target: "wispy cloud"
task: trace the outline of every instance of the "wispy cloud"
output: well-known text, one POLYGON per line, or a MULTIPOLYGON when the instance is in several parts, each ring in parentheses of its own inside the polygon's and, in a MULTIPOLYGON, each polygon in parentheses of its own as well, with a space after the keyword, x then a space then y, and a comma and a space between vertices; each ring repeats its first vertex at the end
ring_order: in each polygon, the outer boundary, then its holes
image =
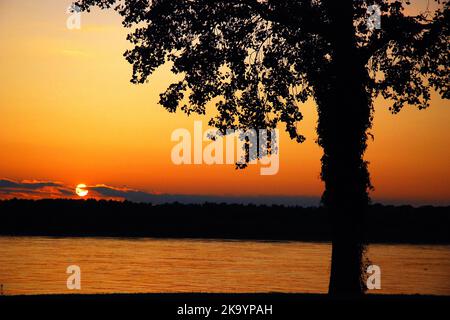
POLYGON ((62 49, 61 52, 62 55, 72 57, 77 57, 84 58, 89 57, 89 54, 85 52, 80 50, 66 49, 62 49))
POLYGON ((44 181, 30 180, 16 181, 9 179, 4 178, 0 180, 0 198, 6 199, 9 198, 30 198, 34 199, 41 198, 50 198, 73 197, 73 191, 66 186, 58 182, 44 181))

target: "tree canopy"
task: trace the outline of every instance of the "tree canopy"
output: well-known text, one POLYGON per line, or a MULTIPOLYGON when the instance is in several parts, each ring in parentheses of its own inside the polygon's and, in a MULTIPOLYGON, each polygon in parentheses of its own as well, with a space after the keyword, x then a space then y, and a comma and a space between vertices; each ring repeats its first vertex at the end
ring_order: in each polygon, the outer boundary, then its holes
MULTIPOLYGON (((172 84, 161 96, 160 102, 170 113, 180 109, 188 115, 192 113, 204 114, 207 103, 214 99, 218 114, 209 123, 222 131, 226 129, 273 128, 280 122, 284 123, 291 138, 301 142, 305 139, 296 128, 302 116, 299 104, 310 98, 314 98, 324 72, 334 59, 334 34, 330 16, 337 7, 330 4, 333 0, 288 0, 282 1, 264 0, 81 0, 75 3, 81 10, 89 11, 91 6, 97 6, 104 9, 113 7, 123 18, 123 25, 132 30, 127 39, 135 46, 124 53, 125 57, 133 66, 132 83, 144 83, 156 69, 167 62, 171 62, 173 72, 182 76, 182 80, 172 84)), ((445 98, 449 98, 448 41, 449 2, 440 3, 438 10, 413 16, 406 15, 405 8, 410 2, 375 0, 369 2, 363 1, 353 1, 354 37, 360 62, 366 66, 369 75, 365 84, 368 96, 372 98, 381 95, 389 101, 391 112, 397 112, 407 104, 425 108, 429 105, 430 90, 434 89, 445 98), (381 28, 370 30, 367 25, 368 5, 377 5, 381 13, 381 28)))

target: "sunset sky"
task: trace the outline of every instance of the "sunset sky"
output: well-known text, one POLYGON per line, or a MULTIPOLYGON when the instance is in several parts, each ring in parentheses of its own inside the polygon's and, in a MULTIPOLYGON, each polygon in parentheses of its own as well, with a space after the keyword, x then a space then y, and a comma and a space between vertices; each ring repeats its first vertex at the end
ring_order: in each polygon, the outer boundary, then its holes
MULTIPOLYGON (((260 176, 258 166, 251 166, 245 170, 235 170, 233 165, 174 165, 171 160, 171 150, 175 143, 170 140, 171 133, 178 128, 193 130, 194 120, 202 120, 205 128, 209 117, 192 116, 187 118, 183 113, 171 114, 158 105, 159 96, 176 77, 171 74, 167 66, 157 71, 144 86, 130 84, 131 67, 121 54, 130 46, 126 39, 127 30, 122 27, 120 17, 113 11, 94 10, 88 14, 83 12, 80 31, 66 29, 67 9, 71 2, 64 0, 0 0, 0 198, 13 194, 15 184, 21 196, 29 197, 53 194, 56 189, 59 196, 73 196, 76 184, 83 183, 95 189, 104 188, 145 193, 250 196, 262 195, 281 196, 321 196, 323 185, 319 178, 321 150, 315 143, 317 114, 312 100, 300 107, 305 119, 298 126, 307 139, 302 145, 292 142, 282 130, 280 148, 280 169, 276 176, 260 176)), ((375 190, 371 196, 377 201, 418 204, 450 204, 450 104, 434 94, 430 108, 422 111, 406 107, 397 115, 390 114, 382 99, 376 100, 373 130, 375 140, 370 142, 366 156, 375 190)), ((417 1, 417 9, 427 7, 425 1, 417 1)))

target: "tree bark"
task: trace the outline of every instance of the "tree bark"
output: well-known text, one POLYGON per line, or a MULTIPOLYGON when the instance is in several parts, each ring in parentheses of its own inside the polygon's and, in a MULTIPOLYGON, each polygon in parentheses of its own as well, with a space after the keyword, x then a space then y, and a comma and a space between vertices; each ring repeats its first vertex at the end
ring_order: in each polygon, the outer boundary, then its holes
POLYGON ((330 277, 329 293, 335 295, 358 295, 364 293, 362 262, 364 247, 362 233, 362 227, 364 216, 369 200, 368 191, 370 187, 370 181, 366 163, 363 159, 367 139, 366 132, 371 125, 371 101, 366 89, 368 75, 363 61, 356 46, 353 24, 353 4, 351 0, 337 1, 330 0, 328 4, 328 13, 330 20, 330 42, 332 50, 331 61, 320 74, 320 79, 315 87, 315 94, 319 112, 318 141, 324 151, 321 177, 325 184, 325 190, 322 200, 330 215, 333 227, 331 272, 330 277))

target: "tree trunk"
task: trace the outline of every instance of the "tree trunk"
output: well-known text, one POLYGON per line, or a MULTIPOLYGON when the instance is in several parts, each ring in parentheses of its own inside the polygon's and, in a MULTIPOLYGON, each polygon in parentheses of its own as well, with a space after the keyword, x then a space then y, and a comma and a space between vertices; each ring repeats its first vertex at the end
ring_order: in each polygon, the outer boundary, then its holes
POLYGON ((331 60, 320 74, 320 80, 315 87, 315 92, 319 115, 318 132, 318 141, 324 151, 321 177, 325 184, 325 190, 322 200, 330 215, 333 227, 331 272, 330 277, 329 293, 336 295, 358 295, 364 292, 362 278, 363 266, 362 261, 364 247, 362 233, 362 226, 366 209, 369 201, 368 192, 370 181, 366 163, 362 158, 366 148, 366 131, 371 125, 371 102, 366 87, 368 77, 365 64, 359 56, 356 45, 353 24, 353 1, 349 0, 339 1, 329 0, 330 33, 329 40, 332 49, 331 60))

